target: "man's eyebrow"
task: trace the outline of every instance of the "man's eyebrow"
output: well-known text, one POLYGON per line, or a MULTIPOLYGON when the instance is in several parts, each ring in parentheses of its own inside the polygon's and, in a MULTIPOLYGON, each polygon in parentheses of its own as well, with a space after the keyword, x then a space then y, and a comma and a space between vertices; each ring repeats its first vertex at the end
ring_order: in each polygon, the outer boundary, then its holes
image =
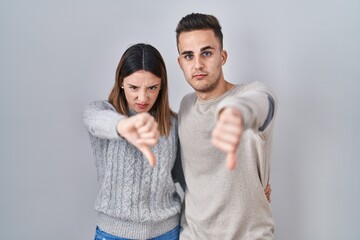
POLYGON ((201 52, 205 51, 209 49, 213 49, 214 51, 215 48, 210 46, 206 46, 200 49, 201 52))
POLYGON ((193 54, 193 51, 184 51, 180 54, 183 55, 193 54))
MULTIPOLYGON (((214 50, 216 48, 209 46, 204 46, 206 47, 202 47, 200 50, 200 52, 202 52, 210 49, 214 50)), ((193 54, 193 51, 184 51, 180 54, 182 55, 186 55, 193 54)))

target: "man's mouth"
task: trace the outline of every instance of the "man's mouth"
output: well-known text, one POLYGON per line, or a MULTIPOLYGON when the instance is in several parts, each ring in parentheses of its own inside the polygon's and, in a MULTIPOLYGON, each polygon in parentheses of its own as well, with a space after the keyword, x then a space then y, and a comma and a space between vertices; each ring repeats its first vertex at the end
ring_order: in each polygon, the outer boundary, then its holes
POLYGON ((201 74, 196 74, 192 76, 198 80, 204 79, 203 78, 207 75, 203 73, 201 74))

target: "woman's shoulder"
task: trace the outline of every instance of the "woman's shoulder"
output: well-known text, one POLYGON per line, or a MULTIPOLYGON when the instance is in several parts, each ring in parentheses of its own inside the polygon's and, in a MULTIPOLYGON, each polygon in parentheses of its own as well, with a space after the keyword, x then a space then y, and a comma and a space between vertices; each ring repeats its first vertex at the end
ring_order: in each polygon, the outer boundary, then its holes
POLYGON ((92 109, 109 110, 115 110, 115 108, 109 101, 105 100, 96 100, 92 101, 88 104, 87 109, 92 109))

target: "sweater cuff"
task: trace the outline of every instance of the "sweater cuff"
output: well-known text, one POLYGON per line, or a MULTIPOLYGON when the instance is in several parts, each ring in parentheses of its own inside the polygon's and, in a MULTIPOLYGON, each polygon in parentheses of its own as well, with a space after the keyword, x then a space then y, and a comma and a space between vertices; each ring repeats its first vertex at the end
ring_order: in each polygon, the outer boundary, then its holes
POLYGON ((234 108, 240 111, 242 118, 243 128, 246 129, 250 128, 251 122, 253 122, 253 114, 251 110, 246 105, 241 103, 241 101, 234 101, 235 99, 228 98, 219 103, 216 109, 215 113, 216 119, 218 118, 220 113, 223 109, 231 107, 232 108, 234 108))

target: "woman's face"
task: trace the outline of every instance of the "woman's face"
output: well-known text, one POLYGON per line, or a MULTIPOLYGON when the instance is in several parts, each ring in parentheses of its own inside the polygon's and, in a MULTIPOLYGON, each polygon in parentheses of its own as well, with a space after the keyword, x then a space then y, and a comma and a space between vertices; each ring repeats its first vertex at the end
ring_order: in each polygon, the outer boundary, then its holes
POLYGON ((161 79, 150 72, 142 70, 140 70, 124 78, 122 87, 124 91, 125 95, 129 108, 138 113, 144 112, 148 112, 152 107, 156 101, 161 87, 161 79))

